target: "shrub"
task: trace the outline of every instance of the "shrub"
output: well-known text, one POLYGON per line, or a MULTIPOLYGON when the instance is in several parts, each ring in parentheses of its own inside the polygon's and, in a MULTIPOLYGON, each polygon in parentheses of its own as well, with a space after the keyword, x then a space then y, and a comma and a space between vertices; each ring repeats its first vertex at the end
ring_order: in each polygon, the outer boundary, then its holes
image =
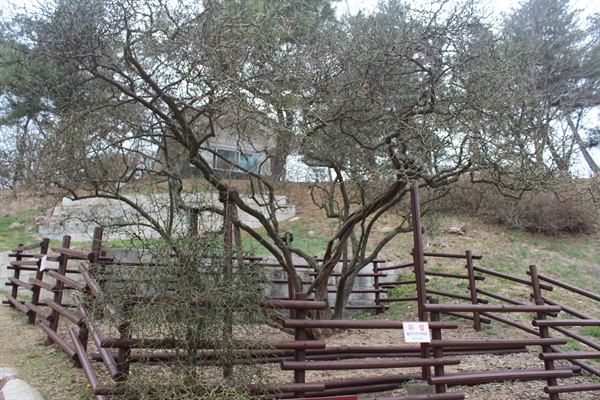
MULTIPOLYGON (((260 361, 246 365, 264 339, 256 328, 256 324, 264 323, 264 313, 258 302, 266 298, 264 271, 254 265, 239 263, 225 256, 221 234, 206 234, 202 237, 180 237, 169 245, 158 241, 145 243, 144 263, 132 265, 107 265, 96 272, 96 279, 102 283, 102 292, 90 295, 86 300, 91 306, 95 324, 111 337, 131 337, 139 339, 169 339, 173 342, 165 353, 165 362, 133 363, 127 383, 133 392, 131 398, 150 399, 248 399, 253 397, 242 389, 249 383, 263 383, 269 381, 259 367, 260 361), (137 301, 138 297, 144 297, 147 301, 137 301)), ((137 349, 136 354, 151 361, 154 353, 151 349, 137 349)))
POLYGON ((599 182, 592 180, 564 180, 552 188, 545 188, 540 190, 514 193, 510 196, 503 194, 494 186, 482 183, 474 184, 470 181, 462 180, 449 190, 446 196, 442 198, 436 209, 440 211, 462 213, 482 218, 486 221, 525 231, 555 235, 561 233, 590 233, 596 231, 598 227, 598 216, 600 196, 599 182))

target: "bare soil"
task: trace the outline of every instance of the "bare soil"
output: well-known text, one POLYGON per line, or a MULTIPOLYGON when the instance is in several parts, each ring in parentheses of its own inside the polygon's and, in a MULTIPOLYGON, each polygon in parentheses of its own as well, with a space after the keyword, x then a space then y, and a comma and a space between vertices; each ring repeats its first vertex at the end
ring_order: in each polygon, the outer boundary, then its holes
POLYGON ((8 189, 0 189, 0 205, 1 215, 10 216, 16 215, 23 210, 33 209, 44 210, 48 209, 53 206, 56 201, 56 199, 46 195, 30 192, 15 192, 8 189))
POLYGON ((24 380, 40 391, 46 400, 80 400, 86 398, 86 392, 90 393, 87 381, 82 371, 73 367, 73 363, 63 351, 56 346, 45 346, 46 336, 41 328, 27 324, 25 316, 17 310, 12 308, 5 304, 0 304, 0 368, 14 368, 18 370, 19 378, 24 380))
MULTIPOLYGON (((46 347, 44 343, 46 338, 40 328, 28 325, 24 317, 20 312, 3 305, 0 309, 0 366, 18 368, 21 377, 37 389, 49 400, 86 399, 92 397, 82 370, 76 369, 66 355, 56 346, 46 347)), ((515 381, 449 388, 449 392, 465 392, 465 399, 498 400, 523 399, 535 400, 548 399, 548 395, 543 392, 545 380, 523 382, 515 381)), ((543 369, 543 364, 538 357, 539 349, 532 348, 529 352, 506 355, 477 355, 461 356, 461 362, 458 366, 446 367, 446 373, 533 368, 543 369)), ((383 345, 404 345, 402 332, 397 330, 375 330, 357 329, 337 332, 327 340, 328 346, 383 345)), ((416 369, 383 369, 375 370, 320 372, 307 372, 307 382, 314 381, 384 375, 419 373, 416 369)), ((498 338, 497 333, 492 336, 483 332, 476 332, 465 321, 457 331, 446 330, 443 338, 467 340, 498 338)), ((274 364, 269 367, 275 381, 284 382, 294 379, 290 371, 282 371, 274 364)), ((600 399, 597 391, 561 395, 561 399, 600 399)), ((406 395, 405 387, 390 392, 365 394, 359 398, 379 396, 380 397, 406 395)), ((274 338, 289 339, 289 335, 265 326, 265 337, 274 338)), ((591 381, 591 377, 585 372, 581 377, 561 380, 561 384, 591 381)), ((500 333, 512 337, 523 337, 519 330, 509 329, 500 333)))
MULTIPOLYGON (((19 312, 5 305, 0 305, 0 367, 10 367, 18 369, 21 377, 41 392, 47 400, 93 399, 82 370, 74 368, 71 360, 56 346, 44 346, 46 336, 40 328, 28 325, 24 316, 19 312)), ((499 229, 497 232, 465 226, 463 220, 450 218, 438 226, 439 234, 430 235, 425 247, 443 252, 462 252, 466 249, 472 249, 477 254, 486 254, 511 242, 510 234, 499 229), (445 234, 449 229, 456 226, 463 229, 463 234, 445 234)), ((543 391, 545 380, 524 382, 505 382, 463 387, 452 387, 449 391, 465 392, 466 399, 497 400, 526 399, 549 399, 543 391)), ((447 373, 481 371, 503 369, 543 368, 543 363, 538 359, 539 348, 531 348, 529 352, 509 355, 493 355, 461 356, 461 365, 446 368, 447 373)), ((353 345, 401 345, 403 341, 402 331, 378 330, 349 330, 336 333, 327 340, 328 346, 353 345)), ((483 339, 507 337, 515 338, 523 337, 523 333, 515 329, 500 329, 497 324, 483 332, 475 332, 466 321, 459 330, 444 332, 444 338, 469 339, 483 339)), ((307 374, 307 381, 318 381, 327 379, 418 372, 413 370, 340 371, 333 373, 311 372, 307 374)), ((542 260, 558 261, 565 265, 574 264, 593 276, 598 276, 598 267, 564 255, 536 249, 524 243, 522 247, 543 256, 542 260)), ((298 217, 304 218, 320 212, 309 202, 308 188, 299 186, 290 195, 290 203, 298 205, 298 217)), ((386 250, 382 258, 401 260, 408 257, 411 248, 410 239, 398 238, 386 250)), ((0 204, 4 213, 12 213, 21 208, 37 204, 34 196, 29 196, 24 204, 22 196, 17 200, 8 197, 9 193, 0 193, 0 204)), ((561 399, 600 399, 600 392, 582 392, 573 394, 561 394, 561 399)), ((290 371, 279 371, 277 365, 272 365, 272 371, 279 381, 290 381, 290 371)), ((525 268, 527 264, 522 261, 522 255, 516 254, 521 248, 503 255, 506 262, 517 260, 525 268)), ((312 218, 312 231, 331 229, 327 220, 316 221, 312 218)), ((592 377, 586 373, 579 377, 559 381, 562 384, 592 381, 592 377)), ((398 389, 390 392, 364 395, 360 397, 389 396, 405 394, 405 389, 398 389)), ((271 338, 285 334, 265 327, 265 336, 271 338)), ((587 238, 569 238, 574 242, 587 238)))

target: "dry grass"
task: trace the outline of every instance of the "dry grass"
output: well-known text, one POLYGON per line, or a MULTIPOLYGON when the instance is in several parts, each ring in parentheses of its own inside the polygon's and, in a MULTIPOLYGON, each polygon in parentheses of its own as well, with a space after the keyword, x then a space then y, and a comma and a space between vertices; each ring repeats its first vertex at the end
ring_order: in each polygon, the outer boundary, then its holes
MULTIPOLYGON (((504 229, 483 223, 477 219, 460 216, 445 215, 441 217, 425 220, 425 251, 449 253, 463 253, 468 249, 484 257, 476 263, 482 267, 526 278, 527 265, 536 264, 541 273, 560 279, 600 294, 600 234, 548 237, 504 229), (461 234, 452 234, 453 228, 460 228, 461 234)), ((45 336, 40 328, 27 325, 23 315, 3 304, 0 308, 0 367, 14 367, 19 369, 23 378, 39 389, 46 398, 59 400, 92 398, 81 370, 74 369, 70 360, 56 346, 44 347, 45 336)), ((295 234, 295 244, 304 240, 310 254, 322 254, 327 238, 335 227, 310 201, 307 186, 300 184, 289 191, 290 203, 297 205, 298 219, 282 224, 282 231, 289 230, 295 234)), ((487 385, 463 389, 471 392, 470 399, 481 399, 494 400, 495 392, 499 396, 511 392, 510 397, 495 397, 499 399, 546 399, 538 386, 511 384, 487 385)), ((384 249, 382 258, 398 261, 410 259, 412 244, 412 235, 401 235, 384 249)), ((517 289, 508 282, 490 280, 488 289, 509 296, 528 298, 528 290, 517 289)), ((358 332, 343 332, 332 340, 341 342, 380 342, 373 332, 358 332)), ((465 360, 461 367, 468 368, 471 363, 476 367, 477 363, 534 363, 536 355, 532 354, 526 360, 521 358, 496 360, 465 360)), ((464 269, 463 262, 432 262, 431 267, 449 272, 464 269)), ((17 206, 27 204, 2 195, 3 214, 18 212, 17 206)), ((481 335, 515 335, 512 329, 500 329, 496 323, 492 328, 486 328, 481 335)), ((593 302, 579 303, 577 299, 572 299, 581 310, 597 317, 597 304, 593 302)), ((405 308, 393 318, 409 318, 413 310, 405 308)), ((378 235, 384 235, 387 224, 393 224, 391 219, 382 222, 378 235)), ((570 302, 569 296, 557 290, 555 296, 566 302, 570 302)), ((8 248, 15 246, 15 236, 8 236, 8 248)), ((385 333, 390 337, 380 339, 395 341, 398 333, 385 333)), ((25 243, 40 240, 33 235, 30 240, 22 239, 25 243)), ((585 399, 581 397, 564 397, 585 399)))
POLYGON ((0 367, 16 368, 20 378, 39 390, 46 400, 77 400, 92 399, 91 392, 82 371, 74 368, 72 362, 62 350, 56 346, 45 346, 46 335, 39 327, 27 324, 25 315, 6 305, 0 305, 0 363, 0 367))

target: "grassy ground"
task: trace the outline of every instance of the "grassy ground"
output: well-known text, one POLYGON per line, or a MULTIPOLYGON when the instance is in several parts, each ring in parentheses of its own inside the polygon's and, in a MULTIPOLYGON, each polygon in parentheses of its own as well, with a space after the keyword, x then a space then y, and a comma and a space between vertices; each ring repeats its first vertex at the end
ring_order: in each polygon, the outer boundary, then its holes
MULTIPOLYGON (((484 258, 476 264, 482 267, 520 276, 524 274, 530 264, 534 264, 547 274, 560 279, 564 279, 590 290, 600 291, 600 233, 576 236, 547 236, 508 230, 498 226, 487 225, 477 220, 462 216, 446 216, 424 219, 424 243, 426 252, 463 253, 468 249, 484 258), (450 234, 456 228, 460 228, 461 234, 450 234)), ((48 214, 52 203, 50 199, 41 199, 27 193, 17 195, 7 190, 1 190, 0 196, 0 251, 8 251, 20 243, 34 243, 41 239, 37 233, 36 221, 40 215, 48 214)), ((322 211, 312 204, 307 186, 300 184, 287 190, 290 204, 296 205, 297 216, 280 224, 281 232, 289 231, 294 234, 293 246, 301 249, 308 254, 320 255, 324 254, 328 239, 335 231, 335 224, 324 217, 322 211)), ((411 260, 412 234, 404 234, 399 236, 386 246, 379 258, 397 261, 411 260)), ((247 251, 260 255, 267 254, 247 235, 244 240, 247 251)), ((389 219, 373 235, 375 239, 381 238, 395 221, 389 219)), ((81 248, 87 248, 90 244, 82 243, 81 248)), ((54 240, 51 245, 58 245, 60 241, 54 240)), ((460 268, 459 264, 448 268, 460 268)))
MULTIPOLYGON (((463 253, 467 250, 484 257, 476 265, 509 274, 523 275, 530 264, 534 264, 551 276, 571 281, 588 289, 600 291, 600 267, 600 233, 575 236, 547 236, 503 229, 498 226, 492 226, 464 216, 446 216, 424 219, 424 243, 426 252, 463 253), (454 228, 460 228, 461 234, 450 234, 454 228), (596 278, 590 281, 589 276, 596 278)), ((34 243, 41 239, 37 232, 36 218, 50 212, 51 199, 41 199, 26 193, 18 196, 7 190, 0 190, 0 251, 8 251, 20 243, 34 243)), ((294 234, 293 246, 301 249, 308 254, 320 255, 324 254, 328 239, 334 233, 336 226, 332 221, 325 218, 320 210, 311 203, 308 188, 300 184, 287 192, 289 203, 296 205, 297 216, 280 224, 281 232, 289 231, 294 234)), ((396 261, 411 260, 412 234, 400 235, 387 245, 379 258, 396 261)), ((252 239, 246 236, 244 241, 247 251, 260 255, 267 255, 252 239)), ((373 234, 375 239, 381 238, 395 221, 389 220, 373 234)), ((80 247, 87 248, 90 244, 82 243, 80 247)), ((59 245, 59 241, 55 240, 50 245, 59 245)))
POLYGON ((26 319, 22 314, 6 305, 0 305, 0 363, 0 367, 7 367, 16 368, 19 372, 19 377, 40 391, 45 399, 78 400, 93 399, 86 380, 81 370, 73 368, 73 363, 61 349, 55 346, 44 346, 46 336, 40 328, 26 323, 26 319))
MULTIPOLYGON (((565 281, 596 293, 600 293, 600 235, 560 236, 551 237, 508 230, 462 216, 447 216, 425 221, 425 251, 443 253, 463 253, 468 249, 484 257, 475 264, 488 269, 525 278, 528 265, 536 264, 541 273, 565 281), (452 234, 455 228, 460 228, 461 234, 452 234)), ((71 361, 58 348, 43 346, 45 337, 39 328, 27 325, 23 316, 3 305, 0 310, 0 366, 20 368, 22 377, 42 390, 47 399, 86 399, 90 391, 80 370, 73 369, 71 361), (58 388, 68 386, 68 390, 58 388)), ((0 251, 7 251, 21 243, 31 243, 41 240, 35 232, 35 218, 46 211, 37 201, 15 197, 2 193, 0 199, 0 251)), ((282 231, 294 232, 294 245, 311 254, 318 255, 323 253, 328 238, 335 227, 321 216, 320 211, 301 199, 307 195, 298 190, 289 201, 299 207, 297 217, 281 224, 282 231)), ((408 234, 400 236, 388 245, 380 258, 396 261, 409 260, 412 246, 412 236, 408 234)), ((485 283, 485 288, 498 293, 528 301, 529 291, 526 287, 516 286, 508 281, 497 279, 485 283)), ((458 273, 464 273, 464 262, 433 258, 428 265, 427 269, 458 273)), ((456 290, 467 293, 466 283, 432 278, 431 285, 438 290, 456 290)), ((583 328, 585 335, 600 338, 600 328, 583 328)), ((549 296, 561 300, 566 296, 558 290, 549 296)), ((592 302, 584 306, 593 312, 597 311, 597 303, 592 302)), ((249 239, 246 244, 257 253, 262 253, 249 239)), ((498 334, 496 325, 489 331, 493 334, 498 334)), ((383 227, 380 234, 386 233, 383 227)))
POLYGON ((0 216, 0 251, 5 251, 15 247, 20 243, 30 243, 39 240, 36 233, 27 229, 28 224, 35 218, 36 211, 32 209, 28 209, 16 215, 4 215, 0 216))
POLYGON ((43 215, 50 205, 49 199, 44 200, 37 198, 35 195, 27 193, 17 194, 7 189, 0 189, 0 251, 7 251, 15 247, 20 243, 33 243, 40 240, 37 231, 36 221, 37 217, 43 215))

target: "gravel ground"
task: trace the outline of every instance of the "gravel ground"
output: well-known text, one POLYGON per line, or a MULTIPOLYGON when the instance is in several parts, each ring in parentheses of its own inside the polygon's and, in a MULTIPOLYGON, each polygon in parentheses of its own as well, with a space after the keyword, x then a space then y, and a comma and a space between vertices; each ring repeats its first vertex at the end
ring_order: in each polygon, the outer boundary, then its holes
MULTIPOLYGON (((524 353, 497 355, 484 354, 460 356, 461 364, 454 366, 448 366, 444 369, 447 374, 463 372, 475 372, 501 370, 532 369, 544 369, 543 363, 539 358, 540 348, 534 346, 524 353)), ((480 400, 512 400, 523 399, 534 400, 549 399, 549 395, 544 393, 545 379, 535 381, 509 381, 468 386, 456 386, 448 388, 449 392, 465 392, 465 399, 480 400)), ((326 340, 328 347, 346 345, 350 346, 367 345, 404 345, 402 330, 375 330, 357 329, 343 331, 336 333, 326 340)), ((387 370, 317 371, 307 371, 306 382, 383 375, 420 373, 419 369, 404 369, 387 370)), ((461 323, 458 330, 448 330, 444 332, 444 339, 471 340, 496 339, 501 337, 474 331, 468 323, 461 323)), ((559 395, 561 399, 583 400, 600 399, 600 392, 583 392, 559 395)), ((559 379, 558 384, 590 383, 598 379, 584 371, 581 375, 573 378, 559 379)), ((506 329, 493 333, 502 337, 523 338, 534 338, 516 329, 506 329)), ((393 391, 360 395, 359 398, 399 396, 407 393, 403 388, 393 391)), ((274 366, 271 370, 281 383, 290 379, 290 371, 278 371, 274 366)), ((273 330, 268 333, 271 338, 289 339, 285 334, 273 330)), ((556 362, 556 367, 567 367, 572 365, 566 362, 556 362)))
MULTIPOLYGON (((35 387, 45 394, 47 399, 80 399, 85 381, 82 371, 76 369, 66 360, 60 363, 61 370, 67 373, 63 381, 56 374, 41 366, 35 365, 32 360, 42 359, 50 352, 61 352, 53 346, 49 348, 42 345, 44 336, 39 328, 26 325, 23 316, 3 305, 0 314, 0 329, 2 336, 0 343, 0 366, 9 367, 19 367, 22 376, 35 387), (70 394, 60 393, 56 390, 64 391, 64 385, 72 386, 70 394)), ((548 395, 542 391, 547 382, 541 380, 523 382, 517 381, 483 384, 479 385, 450 387, 448 392, 465 392, 465 399, 498 400, 523 399, 549 399, 548 395)), ((539 357, 539 348, 531 347, 529 352, 503 355, 476 355, 460 356, 462 362, 458 365, 446 367, 446 373, 469 372, 533 368, 542 370, 543 364, 539 357)), ((404 345, 402 331, 394 330, 374 330, 358 329, 337 332, 327 339, 327 346, 384 345, 404 345)), ((381 370, 337 371, 308 371, 307 382, 382 375, 419 373, 419 369, 379 369, 381 370)), ((445 331, 444 338, 465 340, 486 339, 505 337, 524 337, 520 330, 494 331, 494 336, 481 332, 476 332, 466 323, 461 323, 461 327, 455 331, 451 330, 445 331)), ((289 382, 293 379, 292 371, 281 371, 278 364, 265 366, 273 375, 274 381, 289 382)), ((600 399, 600 392, 581 392, 572 394, 561 394, 560 399, 600 399)), ((266 326, 261 328, 264 336, 270 339, 290 339, 289 335, 266 326)), ((584 372, 580 377, 559 380, 559 384, 594 382, 593 377, 584 372)), ((406 394, 405 389, 398 389, 391 392, 363 394, 360 398, 386 397, 406 394)), ((105 374, 101 363, 93 363, 102 381, 105 374)), ((558 364, 558 366, 568 366, 568 364, 558 364)))

